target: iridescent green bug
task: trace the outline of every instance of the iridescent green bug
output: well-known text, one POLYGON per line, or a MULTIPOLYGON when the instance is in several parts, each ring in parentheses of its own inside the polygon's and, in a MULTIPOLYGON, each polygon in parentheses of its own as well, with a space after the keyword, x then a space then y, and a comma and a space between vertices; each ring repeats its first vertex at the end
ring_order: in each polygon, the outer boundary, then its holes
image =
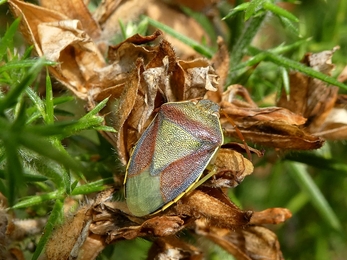
POLYGON ((142 216, 150 214, 159 210, 163 210, 173 203, 178 201, 185 193, 189 191, 200 178, 204 170, 216 152, 223 142, 223 134, 219 119, 219 106, 213 102, 208 100, 201 100, 197 102, 190 101, 176 102, 170 102, 162 105, 158 113, 149 126, 142 135, 134 148, 127 166, 125 180, 125 196, 127 205, 131 213, 136 216, 142 216))

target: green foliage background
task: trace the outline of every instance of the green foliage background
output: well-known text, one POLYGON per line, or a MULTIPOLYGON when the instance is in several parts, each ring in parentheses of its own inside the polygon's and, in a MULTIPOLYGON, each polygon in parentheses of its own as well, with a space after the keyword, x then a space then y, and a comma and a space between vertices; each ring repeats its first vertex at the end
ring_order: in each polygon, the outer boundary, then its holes
MULTIPOLYGON (((14 22, 5 4, 0 5, 0 86, 2 90, 0 96, 0 191, 8 198, 8 202, 18 218, 35 218, 41 216, 49 216, 44 235, 37 239, 36 252, 26 252, 26 257, 36 259, 41 253, 54 226, 62 221, 62 207, 65 198, 99 191, 112 182, 112 175, 124 173, 124 169, 118 164, 114 149, 98 134, 97 130, 115 131, 101 125, 102 119, 96 113, 103 107, 103 103, 85 115, 82 103, 65 90, 52 83, 44 68, 52 62, 31 57, 32 48, 25 45, 17 30, 18 20, 14 22)), ((221 16, 231 15, 225 20, 228 30, 227 38, 232 62, 229 83, 237 82, 246 85, 255 101, 261 101, 266 96, 279 91, 285 81, 288 70, 295 69, 341 87, 341 93, 346 93, 346 85, 337 83, 335 78, 347 64, 347 1, 306 0, 295 5, 292 12, 297 18, 275 8, 272 1, 255 0, 251 2, 236 1, 237 8, 230 14, 231 5, 223 2, 219 7, 221 16), (341 48, 332 56, 336 67, 332 77, 326 77, 301 67, 298 62, 306 52, 317 52, 331 49, 338 44, 341 48), (253 46, 251 41, 255 35, 265 49, 253 46), (253 59, 243 63, 241 59, 245 52, 253 59), (247 67, 261 61, 260 65, 254 70, 247 67), (249 27, 245 29, 245 19, 249 20, 249 27)), ((246 178, 240 186, 230 191, 230 197, 244 209, 262 210, 271 207, 288 207, 294 216, 283 225, 273 227, 278 234, 285 259, 343 259, 347 253, 347 201, 346 197, 347 185, 346 141, 326 142, 323 148, 317 151, 291 153, 282 155, 268 149, 264 158, 256 161, 256 170, 254 174, 246 178)), ((145 259, 150 242, 140 239, 134 241, 126 241, 107 248, 99 258, 104 259, 123 255, 122 259, 145 259)), ((163 25, 144 16, 138 23, 123 25, 123 33, 118 40, 145 29, 149 23, 169 33, 175 34, 163 25)), ((206 46, 176 34, 176 36, 209 58, 217 46, 206 46)), ((184 9, 184 11, 202 23, 211 37, 215 38, 213 26, 204 15, 184 9)), ((224 251, 215 246, 210 246, 210 259, 227 259, 224 251)))

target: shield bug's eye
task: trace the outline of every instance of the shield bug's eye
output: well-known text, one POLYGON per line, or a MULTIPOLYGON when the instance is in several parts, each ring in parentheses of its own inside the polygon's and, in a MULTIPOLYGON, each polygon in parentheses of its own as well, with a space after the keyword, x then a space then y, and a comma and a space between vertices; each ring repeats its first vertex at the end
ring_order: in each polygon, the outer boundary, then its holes
POLYGON ((126 202, 131 213, 136 216, 142 216, 150 214, 168 206, 177 201, 184 193, 188 192, 201 176, 204 170, 216 152, 223 142, 223 135, 218 115, 219 106, 213 102, 208 100, 201 100, 196 103, 190 101, 166 103, 162 105, 157 115, 142 135, 135 146, 132 153, 127 166, 125 182, 125 192, 126 202))

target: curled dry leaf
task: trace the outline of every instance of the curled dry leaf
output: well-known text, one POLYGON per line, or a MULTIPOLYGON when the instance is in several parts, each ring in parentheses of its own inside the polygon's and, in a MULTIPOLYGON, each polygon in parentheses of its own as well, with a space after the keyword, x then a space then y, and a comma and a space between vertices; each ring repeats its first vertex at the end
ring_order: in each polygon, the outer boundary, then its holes
POLYGON ((258 108, 251 98, 246 90, 241 85, 231 85, 223 95, 223 100, 221 103, 221 108, 223 112, 221 115, 221 122, 226 134, 231 136, 238 137, 235 127, 231 124, 229 119, 222 115, 226 114, 231 118, 246 140, 258 144, 282 149, 303 150, 316 149, 322 146, 323 139, 310 134, 303 130, 303 126, 306 121, 304 117, 292 112, 286 108, 276 107, 258 108), (241 96, 245 101, 236 100, 235 96, 241 96))
POLYGON ((78 257, 74 256, 75 257, 71 259, 85 260, 96 259, 101 252, 107 245, 103 236, 96 235, 92 233, 86 238, 86 239, 79 251, 78 257))
POLYGON ((347 66, 345 66, 339 75, 337 79, 339 82, 345 82, 347 79, 347 66))
POLYGON ((333 108, 327 117, 323 125, 321 130, 318 132, 316 134, 330 140, 343 140, 347 139, 347 108, 333 108))
MULTIPOLYGON (((277 106, 284 107, 297 114, 307 118, 307 121, 304 126, 307 132, 329 139, 337 140, 338 139, 347 139, 347 124, 346 115, 347 113, 346 106, 342 107, 339 104, 338 88, 334 86, 330 86, 326 83, 314 78, 305 75, 299 72, 292 72, 290 75, 290 93, 288 97, 283 90, 277 106)), ((335 66, 332 64, 331 59, 334 52, 340 48, 336 47, 329 51, 325 51, 314 54, 306 54, 303 60, 304 64, 320 72, 330 75, 335 66)))
POLYGON ((106 64, 102 55, 98 48, 86 31, 84 27, 80 21, 70 18, 63 14, 53 10, 16 0, 10 0, 9 4, 13 12, 17 16, 22 16, 22 31, 27 41, 34 44, 36 52, 41 56, 45 56, 48 59, 59 63, 55 66, 49 67, 50 72, 61 82, 79 97, 85 99, 88 90, 85 87, 91 79, 96 79, 96 69, 102 69, 106 64))
POLYGON ((216 159, 213 163, 214 166, 217 167, 217 172, 215 176, 217 178, 213 178, 206 183, 206 185, 210 184, 214 187, 235 187, 241 183, 245 177, 252 173, 254 168, 252 163, 247 159, 237 152, 233 150, 229 149, 221 148, 218 152, 216 159))
POLYGON ((121 2, 125 2, 121 0, 105 0, 101 2, 93 14, 94 19, 103 27, 103 24, 109 20, 109 18, 112 14, 112 13, 116 11, 121 3, 121 2))
POLYGON ((325 139, 334 140, 343 140, 347 139, 347 95, 340 94, 337 97, 334 107, 326 118, 322 126, 320 131, 315 133, 316 135, 324 137, 325 139))
POLYGON ((221 102, 223 90, 228 76, 229 70, 229 66, 230 62, 229 53, 228 49, 225 43, 221 37, 218 37, 217 41, 218 45, 218 50, 212 58, 211 62, 216 71, 216 73, 219 77, 219 80, 218 91, 211 91, 207 92, 205 97, 217 103, 221 102))
POLYGON ((248 224, 252 213, 251 211, 242 211, 227 198, 223 192, 219 189, 208 189, 203 192, 199 190, 196 190, 183 197, 177 204, 173 206, 171 210, 174 210, 178 215, 189 216, 193 217, 196 219, 202 218, 212 226, 217 226, 231 229, 243 227, 248 224))
POLYGON ((260 259, 264 260, 269 259, 280 260, 284 259, 276 235, 270 230, 260 226, 248 226, 243 229, 233 230, 226 229, 218 227, 212 227, 203 221, 197 221, 196 232, 201 235, 211 240, 220 246, 239 260, 245 260, 260 259))
POLYGON ((250 223, 255 225, 274 224, 278 224, 282 223, 288 219, 291 218, 292 214, 288 209, 284 208, 272 208, 259 212, 254 212, 251 218, 251 219, 250 223))
MULTIPOLYGON (((103 29, 101 39, 106 40, 110 40, 110 35, 115 35, 121 31, 119 20, 124 24, 138 20, 140 16, 144 14, 153 19, 169 26, 178 32, 199 42, 203 39, 208 41, 209 37, 199 23, 172 5, 159 0, 135 0, 131 1, 103 1, 94 14, 95 19, 97 20, 103 29)), ((180 57, 190 57, 198 55, 195 50, 189 46, 183 43, 175 38, 168 35, 167 40, 174 45, 176 51, 180 57)))
POLYGON ((60 0, 40 0, 40 5, 45 8, 58 12, 58 13, 66 15, 69 19, 74 20, 79 20, 83 26, 87 34, 95 40, 99 39, 101 32, 99 25, 93 18, 83 0, 72 0, 68 1, 60 0))

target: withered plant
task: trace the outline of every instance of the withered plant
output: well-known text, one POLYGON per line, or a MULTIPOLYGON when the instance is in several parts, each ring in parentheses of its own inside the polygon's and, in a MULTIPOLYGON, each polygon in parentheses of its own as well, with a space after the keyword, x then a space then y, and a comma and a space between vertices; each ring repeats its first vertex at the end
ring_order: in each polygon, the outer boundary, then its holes
MULTIPOLYGON (((1 82, 0 118, 1 158, 1 176, 7 183, 1 182, 2 202, 1 214, 0 253, 7 259, 25 259, 27 249, 16 244, 26 236, 27 241, 37 234, 43 234, 34 243, 32 259, 95 259, 101 254, 108 255, 111 249, 124 241, 142 238, 151 242, 146 255, 147 259, 207 259, 210 253, 223 251, 237 259, 284 259, 277 236, 272 229, 292 217, 291 211, 283 206, 255 209, 242 209, 229 193, 252 174, 265 159, 275 161, 281 156, 290 158, 292 151, 308 151, 321 148, 326 140, 343 140, 347 137, 346 106, 346 96, 339 92, 339 87, 346 89, 344 74, 340 74, 340 82, 330 75, 334 67, 330 59, 338 47, 331 50, 306 54, 300 63, 280 55, 303 42, 264 51, 253 46, 261 47, 259 36, 267 31, 260 26, 271 12, 290 28, 295 27, 298 20, 290 11, 290 5, 283 8, 270 1, 253 1, 234 6, 226 16, 226 22, 221 21, 221 12, 215 0, 204 4, 193 0, 188 10, 207 13, 217 34, 209 34, 202 25, 178 8, 182 1, 102 1, 92 13, 83 1, 60 1, 42 0, 36 5, 17 0, 9 0, 8 4, 16 20, 0 43, 12 42, 17 26, 39 59, 28 59, 30 50, 20 57, 8 45, 0 50, 1 64, 0 73, 7 73, 1 82), (226 140, 202 175, 215 171, 212 177, 168 207, 155 214, 138 217, 132 215, 124 199, 124 179, 126 167, 135 145, 164 103, 208 99, 220 106, 220 122, 226 140), (263 61, 269 61, 281 68, 284 83, 278 83, 278 98, 269 99, 272 106, 266 106, 255 100, 245 86, 263 61), (63 96, 60 92, 73 93, 77 100, 76 107, 85 109, 85 115, 76 120, 63 121, 69 114, 54 106, 70 101, 72 96, 63 96), (241 14, 246 18, 245 24, 230 45, 227 41, 228 19, 238 19, 241 14), (47 67, 46 80, 34 80, 43 66, 47 67), (30 67, 21 77, 15 76, 15 66, 30 67), (20 220, 17 209, 25 209, 30 220, 20 220), (76 136, 81 130, 93 130, 93 137, 76 136), (139 15, 147 15, 140 19, 139 26, 129 34, 133 21, 138 21, 139 15), (36 187, 21 191, 27 181, 36 183, 36 187), (122 31, 124 38, 112 44, 114 37, 122 31), (41 206, 51 203, 51 209, 44 208, 39 215, 41 206), (204 38, 208 45, 197 43, 204 38)), ((327 216, 335 229, 340 229, 340 223, 331 211, 327 216)), ((298 164, 293 163, 288 166, 294 172, 307 171, 298 164)), ((327 202, 323 198, 315 201, 318 207, 327 202)))

